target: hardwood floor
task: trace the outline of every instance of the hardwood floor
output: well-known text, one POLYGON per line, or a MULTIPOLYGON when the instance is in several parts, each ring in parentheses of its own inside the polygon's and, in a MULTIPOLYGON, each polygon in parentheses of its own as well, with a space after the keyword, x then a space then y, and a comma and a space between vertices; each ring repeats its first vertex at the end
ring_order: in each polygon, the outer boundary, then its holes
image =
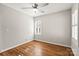
POLYGON ((71 48, 66 47, 52 44, 47 43, 39 41, 34 40, 30 42, 19 46, 17 47, 4 52, 0 53, 0 56, 73 56, 74 55, 71 49, 71 48))

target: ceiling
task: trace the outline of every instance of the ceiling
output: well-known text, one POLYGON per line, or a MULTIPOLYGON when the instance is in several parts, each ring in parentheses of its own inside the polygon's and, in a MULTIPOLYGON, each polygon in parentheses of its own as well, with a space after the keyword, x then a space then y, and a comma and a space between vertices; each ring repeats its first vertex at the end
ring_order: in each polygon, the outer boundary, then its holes
POLYGON ((32 6, 32 3, 2 3, 5 5, 12 8, 25 13, 29 15, 34 17, 35 16, 39 16, 52 13, 58 12, 69 9, 71 8, 73 4, 71 3, 49 3, 47 6, 39 8, 39 11, 35 14, 37 15, 34 14, 33 9, 22 9, 23 7, 27 7, 32 6), (43 13, 39 12, 41 11, 45 11, 43 13))

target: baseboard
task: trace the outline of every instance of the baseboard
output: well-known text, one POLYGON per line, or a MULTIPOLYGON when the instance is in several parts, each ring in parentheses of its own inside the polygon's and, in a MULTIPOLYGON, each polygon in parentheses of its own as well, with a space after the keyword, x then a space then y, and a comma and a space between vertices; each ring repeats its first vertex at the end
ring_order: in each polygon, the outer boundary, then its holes
POLYGON ((76 56, 76 52, 72 47, 72 49, 74 56, 76 56))
POLYGON ((72 48, 72 50, 74 54, 74 56, 79 56, 79 51, 76 50, 79 49, 79 48, 72 48))
POLYGON ((71 48, 70 46, 59 44, 46 41, 42 40, 33 39, 35 40, 44 42, 57 45, 63 46, 71 48))
POLYGON ((24 44, 30 42, 34 40, 32 39, 33 40, 29 40, 27 41, 16 45, 5 49, 0 51, 1 54, 3 52, 11 49, 24 44))

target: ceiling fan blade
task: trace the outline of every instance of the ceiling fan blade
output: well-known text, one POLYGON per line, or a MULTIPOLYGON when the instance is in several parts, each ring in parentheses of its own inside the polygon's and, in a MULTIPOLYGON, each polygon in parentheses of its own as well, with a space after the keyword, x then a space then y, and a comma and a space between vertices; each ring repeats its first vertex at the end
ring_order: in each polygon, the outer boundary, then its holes
POLYGON ((23 9, 33 9, 33 7, 22 7, 24 8, 20 8, 23 9))
POLYGON ((46 11, 40 10, 38 10, 39 12, 44 13, 46 11))
POLYGON ((45 11, 40 11, 41 13, 45 13, 45 11))
POLYGON ((43 7, 49 5, 48 3, 42 4, 43 3, 40 4, 39 2, 38 7, 38 8, 43 7))

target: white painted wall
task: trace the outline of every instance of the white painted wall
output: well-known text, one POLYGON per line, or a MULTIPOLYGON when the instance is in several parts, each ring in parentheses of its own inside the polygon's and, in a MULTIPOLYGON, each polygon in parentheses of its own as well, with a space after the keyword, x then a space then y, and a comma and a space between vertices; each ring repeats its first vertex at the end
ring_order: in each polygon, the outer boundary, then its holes
MULTIPOLYGON (((78 34, 78 39, 76 41, 76 39, 72 39, 72 41, 71 46, 73 51, 76 56, 79 56, 79 49, 78 44, 79 44, 78 40, 79 40, 79 36, 78 34)), ((79 19, 78 17, 79 15, 78 10, 79 12, 78 8, 78 4, 74 4, 72 8, 72 20, 75 19, 75 20, 78 19, 79 19), (77 17, 78 18, 76 18, 76 17, 77 17)), ((79 31, 79 30, 78 29, 78 31, 79 31)))
POLYGON ((25 42, 26 42, 33 39, 33 17, 29 16, 28 15, 15 10, 0 4, 0 15, 2 15, 2 42, 3 40, 2 45, 2 49, 0 50, 3 50, 17 45, 18 44, 25 42))
MULTIPOLYGON (((56 44, 69 47, 71 46, 71 10, 66 10, 64 11, 63 11, 55 13, 42 16, 37 17, 36 16, 35 21, 40 20, 41 20, 41 34, 39 38, 40 39, 36 38, 37 40, 41 40, 47 42, 49 42, 53 44, 56 44)), ((37 37, 37 35, 34 36, 37 37)))
POLYGON ((0 50, 2 47, 2 36, 1 25, 2 21, 1 23, 2 18, 0 14, 0 50))

